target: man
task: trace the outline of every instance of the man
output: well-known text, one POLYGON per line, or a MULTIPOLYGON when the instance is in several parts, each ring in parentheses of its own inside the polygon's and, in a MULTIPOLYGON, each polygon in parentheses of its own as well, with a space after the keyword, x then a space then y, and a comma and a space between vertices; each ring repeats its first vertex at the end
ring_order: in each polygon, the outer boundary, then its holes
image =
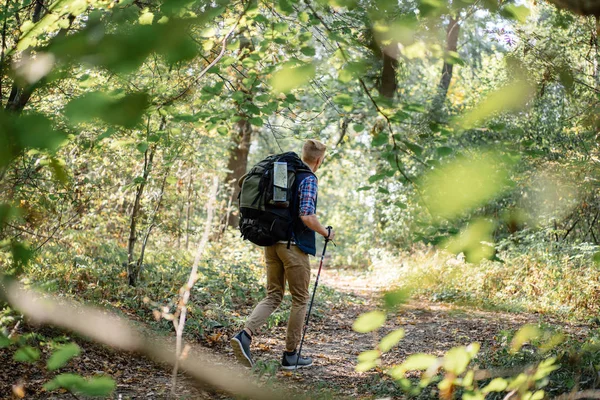
MULTIPOLYGON (((257 305, 248 319, 243 330, 230 340, 234 353, 240 362, 250 368, 253 364, 250 349, 252 338, 280 304, 284 294, 286 280, 292 297, 292 305, 287 327, 286 346, 281 363, 283 369, 294 369, 297 363, 299 368, 312 365, 312 359, 308 357, 298 357, 297 348, 300 343, 309 295, 310 267, 309 254, 314 256, 316 252, 316 241, 315 232, 331 240, 335 239, 333 230, 325 228, 319 221, 316 215, 317 197, 317 180, 314 174, 306 173, 299 173, 296 178, 298 182, 298 209, 292 211, 295 218, 292 245, 288 247, 288 242, 279 242, 272 246, 265 247, 265 257, 267 269, 267 296, 257 305)), ((323 143, 312 139, 305 142, 302 149, 302 160, 313 173, 318 170, 324 159, 326 147, 323 143)))

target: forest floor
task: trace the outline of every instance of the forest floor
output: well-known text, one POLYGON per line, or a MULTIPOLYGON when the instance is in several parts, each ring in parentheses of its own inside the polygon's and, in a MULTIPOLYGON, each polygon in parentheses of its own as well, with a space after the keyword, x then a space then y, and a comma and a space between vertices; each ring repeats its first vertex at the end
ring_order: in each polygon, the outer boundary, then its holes
MULTIPOLYGON (((517 329, 524 324, 542 322, 552 325, 559 325, 565 331, 577 337, 584 337, 588 327, 553 321, 534 314, 494 312, 454 306, 415 298, 389 317, 384 327, 376 334, 360 334, 352 330, 353 321, 362 313, 376 309, 380 304, 380 294, 387 284, 381 276, 352 270, 331 270, 323 269, 320 283, 338 291, 343 301, 325 305, 323 314, 311 321, 303 352, 314 358, 314 366, 294 373, 277 369, 284 345, 286 326, 277 326, 255 338, 252 347, 253 355, 258 364, 253 373, 262 383, 291 387, 307 393, 309 398, 314 397, 309 393, 318 393, 320 398, 401 398, 403 393, 380 370, 361 373, 354 371, 357 357, 362 351, 373 349, 378 339, 392 330, 404 328, 407 336, 382 358, 384 366, 400 363, 410 354, 424 352, 439 356, 452 347, 479 341, 483 350, 492 352, 501 345, 498 341, 500 331, 517 329)), ((70 362, 68 371, 87 376, 102 373, 111 376, 117 383, 114 399, 169 399, 171 368, 131 354, 121 353, 81 340, 75 340, 83 350, 76 363, 70 362)), ((0 399, 10 399, 15 384, 21 383, 29 399, 76 399, 69 393, 45 392, 41 386, 52 377, 43 367, 13 362, 9 355, 0 351, 0 399)), ((229 336, 236 332, 222 332, 211 340, 198 343, 208 349, 214 358, 209 362, 231 367, 232 373, 239 370, 228 343, 229 336)), ((223 394, 205 392, 194 386, 191 380, 183 379, 179 382, 178 399, 204 398, 228 398, 223 394)))

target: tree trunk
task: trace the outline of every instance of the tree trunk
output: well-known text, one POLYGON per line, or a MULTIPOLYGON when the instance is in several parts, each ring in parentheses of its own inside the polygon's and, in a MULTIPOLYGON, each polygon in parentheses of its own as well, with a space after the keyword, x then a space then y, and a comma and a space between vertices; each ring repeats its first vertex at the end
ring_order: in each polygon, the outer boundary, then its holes
POLYGON ((153 229, 156 225, 156 220, 163 200, 165 189, 166 183, 170 169, 167 169, 163 178, 161 186, 161 189, 154 212, 151 219, 150 224, 144 237, 141 248, 140 255, 137 262, 135 273, 135 282, 139 279, 142 271, 145 252, 149 238, 153 229))
MULTIPOLYGON (((231 148, 227 168, 229 171, 225 179, 225 186, 230 190, 224 190, 225 193, 232 193, 229 201, 236 202, 240 189, 237 182, 246 172, 248 161, 248 155, 251 143, 252 133, 252 126, 249 121, 249 117, 245 113, 242 108, 242 103, 237 103, 238 115, 241 119, 236 123, 236 127, 232 135, 233 145, 231 148)), ((239 222, 239 214, 235 212, 229 213, 226 212, 226 226, 238 227, 239 222)), ((246 49, 252 49, 252 42, 244 36, 241 36, 239 49, 241 54, 246 49)), ((238 90, 245 92, 246 96, 244 102, 252 102, 251 93, 245 89, 242 83, 242 76, 238 81, 238 90)), ((246 55, 244 53, 239 61, 244 59, 246 55)))
MULTIPOLYGON (((435 98, 433 102, 432 112, 436 120, 441 120, 441 115, 453 74, 453 63, 451 63, 446 59, 443 64, 441 78, 438 86, 438 90, 435 98)), ((458 38, 460 29, 460 24, 455 18, 451 17, 447 27, 446 42, 446 54, 457 51, 458 38)))
MULTIPOLYGON (((22 88, 14 80, 9 97, 5 107, 6 110, 18 113, 22 111, 29 100, 35 88, 35 85, 28 85, 22 88)), ((40 21, 44 7, 44 0, 36 0, 32 20, 34 24, 40 21)), ((5 60, 4 57, 4 43, 5 35, 3 32, 3 42, 1 72, 3 73, 5 60)))
POLYGON ((137 239, 137 228, 138 216, 140 208, 140 204, 149 175, 152 168, 152 164, 155 153, 155 146, 148 148, 144 154, 144 159, 143 180, 139 185, 137 189, 133 208, 130 220, 130 230, 128 242, 128 261, 127 265, 128 281, 130 286, 136 286, 138 274, 137 264, 134 258, 135 246, 137 239))
POLYGON ((399 57, 397 42, 393 42, 381 50, 383 65, 380 80, 379 91, 381 95, 388 99, 392 100, 396 92, 398 86, 397 81, 398 55, 399 57))
POLYGON ((185 249, 187 250, 189 247, 189 235, 191 227, 191 216, 193 205, 192 197, 193 189, 193 168, 190 172, 187 197, 186 223, 186 227, 185 236, 186 234, 185 243, 185 249))

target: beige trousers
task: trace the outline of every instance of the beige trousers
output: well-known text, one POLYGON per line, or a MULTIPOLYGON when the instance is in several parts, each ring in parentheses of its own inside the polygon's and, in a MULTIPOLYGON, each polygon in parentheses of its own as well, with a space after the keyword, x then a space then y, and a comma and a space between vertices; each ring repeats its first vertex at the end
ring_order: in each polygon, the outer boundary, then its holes
POLYGON ((286 280, 292 297, 292 305, 287 327, 286 346, 286 351, 294 351, 300 342, 309 296, 310 267, 309 256, 292 244, 288 250, 286 244, 279 243, 265 248, 265 255, 267 270, 267 295, 255 308, 244 326, 251 331, 253 335, 257 333, 261 327, 280 304, 283 298, 286 280))

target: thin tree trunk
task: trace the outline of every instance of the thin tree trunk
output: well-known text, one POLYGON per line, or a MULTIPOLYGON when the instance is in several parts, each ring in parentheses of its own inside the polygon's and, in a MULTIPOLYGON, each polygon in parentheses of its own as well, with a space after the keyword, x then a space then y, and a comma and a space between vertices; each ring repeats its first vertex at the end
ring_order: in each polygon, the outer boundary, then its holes
POLYGON ((187 202, 186 219, 186 228, 185 249, 189 249, 189 235, 191 227, 191 213, 193 206, 192 198, 193 188, 193 167, 190 171, 190 174, 188 186, 187 202))
MULTIPOLYGON (((441 77, 436 96, 433 102, 432 112, 436 120, 441 119, 443 107, 447 96, 448 91, 453 75, 453 64, 446 59, 443 64, 441 77)), ((447 27, 446 40, 446 54, 457 51, 458 38, 460 30, 460 24, 455 18, 451 17, 447 27)))
POLYGON ((1 38, 2 43, 0 53, 0 105, 3 101, 3 90, 5 61, 6 47, 6 41, 8 13, 9 5, 11 0, 6 0, 5 5, 5 12, 2 29, 1 38))
MULTIPOLYGON (((19 113, 22 111, 29 100, 36 86, 35 84, 27 86, 23 88, 18 85, 14 80, 11 90, 5 109, 8 111, 19 113)), ((44 0, 36 0, 32 20, 34 24, 40 21, 44 7, 44 0)), ((2 64, 2 71, 4 68, 4 64, 2 64)))
POLYGON ((133 208, 130 220, 130 230, 128 242, 128 262, 127 266, 128 270, 128 280, 130 286, 135 286, 137 282, 137 266, 134 260, 135 245, 137 240, 137 225, 142 196, 152 167, 153 160, 155 153, 155 145, 146 150, 144 154, 144 159, 143 180, 139 185, 137 189, 133 208))
MULTIPOLYGON (((231 148, 227 168, 229 171, 226 176, 225 181, 226 184, 232 191, 224 191, 231 193, 230 201, 235 201, 240 191, 237 182, 246 172, 248 161, 248 157, 252 134, 252 126, 249 121, 249 118, 242 109, 242 103, 237 103, 238 115, 241 119, 236 123, 236 127, 232 137, 233 145, 231 148)), ((241 34, 239 49, 241 54, 247 49, 253 49, 252 42, 245 36, 241 34)), ((237 227, 239 223, 239 215, 236 213, 231 213, 226 218, 227 226, 237 227)), ((244 88, 241 76, 238 82, 238 90, 242 91, 246 94, 244 102, 252 102, 251 92, 244 88)), ((240 61, 245 58, 247 54, 242 54, 240 61)))
MULTIPOLYGON (((177 236, 177 248, 180 249, 181 247, 181 241, 183 233, 183 228, 182 230, 184 219, 184 214, 185 202, 181 200, 178 212, 177 236)), ((185 179, 184 177, 182 180, 185 179)), ((180 185, 183 186, 183 184, 180 185)))
POLYGON ((391 100, 394 98, 398 85, 397 86, 398 53, 398 43, 393 42, 382 49, 382 57, 383 65, 380 80, 379 90, 380 94, 386 98, 391 100))
POLYGON ((145 250, 150 236, 153 229, 156 225, 156 219, 161 206, 164 195, 165 187, 167 178, 170 170, 168 168, 161 183, 161 189, 157 203, 151 219, 150 224, 142 242, 140 254, 137 264, 135 272, 135 279, 136 283, 141 275, 145 253, 145 250))

